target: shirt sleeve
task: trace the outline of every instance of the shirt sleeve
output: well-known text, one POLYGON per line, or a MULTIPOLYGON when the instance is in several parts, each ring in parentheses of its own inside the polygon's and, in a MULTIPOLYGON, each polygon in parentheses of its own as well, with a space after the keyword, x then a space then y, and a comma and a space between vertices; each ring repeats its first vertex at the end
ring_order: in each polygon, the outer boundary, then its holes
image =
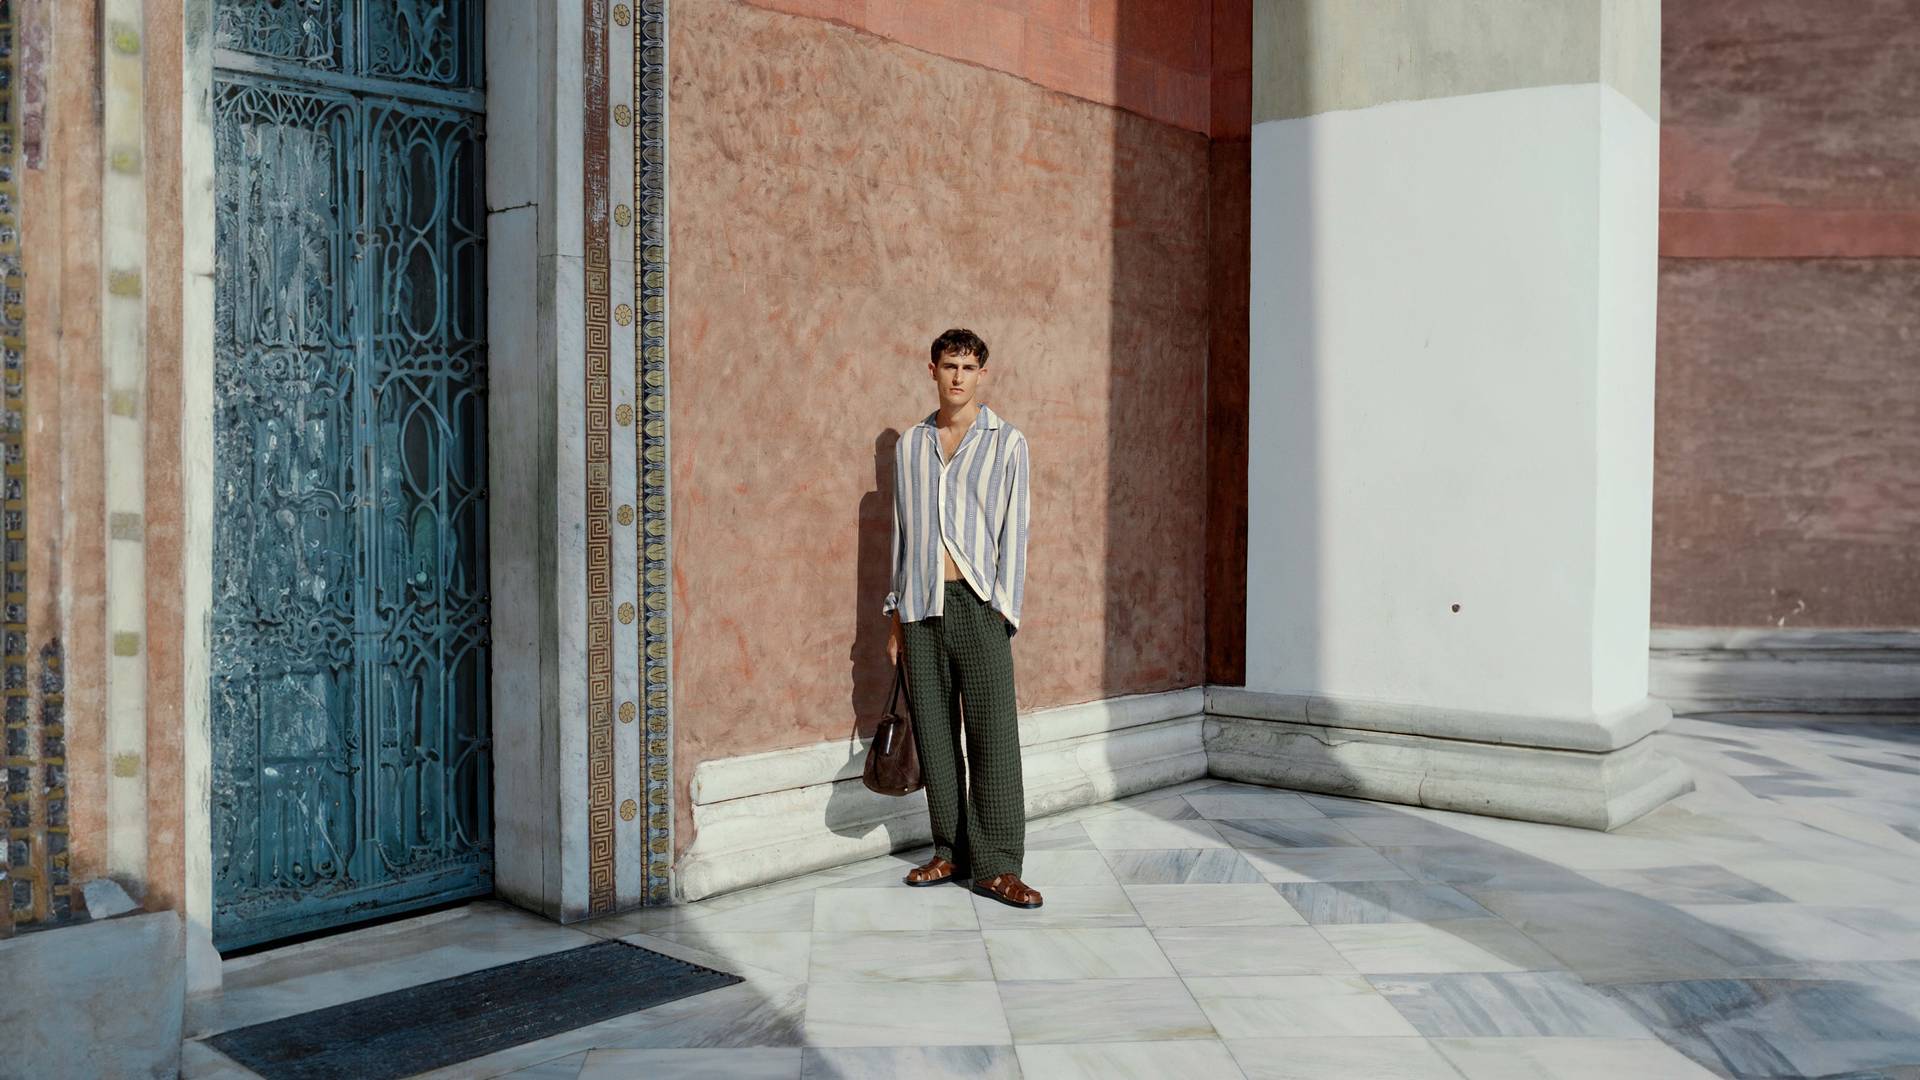
POLYGON ((997 543, 998 557, 994 590, 1012 633, 1017 633, 1024 594, 1024 582, 1027 566, 1027 548, 1030 502, 1028 444, 1023 435, 1009 449, 1004 486, 1007 492, 1007 503, 1004 509, 997 543))
POLYGON ((904 464, 900 446, 905 441, 903 436, 896 444, 895 450, 896 464, 893 487, 892 512, 893 522, 890 588, 883 605, 882 615, 892 614, 899 608, 901 591, 904 587, 906 576, 906 543, 901 511, 904 500, 905 479, 903 473, 904 464))

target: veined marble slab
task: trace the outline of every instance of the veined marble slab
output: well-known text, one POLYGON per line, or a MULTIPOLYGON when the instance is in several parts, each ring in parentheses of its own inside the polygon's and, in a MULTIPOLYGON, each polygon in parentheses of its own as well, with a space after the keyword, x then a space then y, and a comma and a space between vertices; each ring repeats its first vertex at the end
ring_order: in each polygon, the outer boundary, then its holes
POLYGON ((1235 1039, 1227 1044, 1249 1080, 1461 1080, 1461 1074, 1425 1039, 1403 1036, 1395 1037, 1322 1037, 1235 1039))
POLYGON ((1426 1036, 1567 1036, 1652 1039, 1652 1033, 1625 1012, 1617 1002, 1565 972, 1531 972, 1506 974, 1409 975, 1371 978, 1372 985, 1426 1036))
POLYGON ((1298 1036, 1411 1036, 1419 1034, 1363 977, 1342 975, 1338 976, 1291 976, 1195 977, 1185 980, 1195 999, 1224 1039, 1298 1036))
POLYGON ((1657 629, 1652 632, 1648 689, 1680 714, 1746 711, 1774 713, 1920 714, 1920 632, 1801 629, 1749 630, 1701 629, 1657 629))
MULTIPOLYGON (((1464 732, 1450 737, 1317 722, 1320 714, 1250 701, 1242 690, 1233 708, 1245 713, 1270 712, 1272 716, 1250 717, 1209 714, 1204 731, 1210 774, 1293 789, 1600 830, 1621 826, 1692 788, 1691 776, 1680 762, 1658 751, 1645 737, 1611 749, 1619 728, 1594 737, 1597 749, 1558 749, 1496 740, 1476 741, 1464 732)), ((1224 688, 1210 688, 1216 709, 1224 688)))
POLYGON ((1123 884, 1251 884, 1265 880, 1258 868, 1242 853, 1227 848, 1200 848, 1196 849, 1165 849, 1115 850, 1102 853, 1116 881, 1123 884))

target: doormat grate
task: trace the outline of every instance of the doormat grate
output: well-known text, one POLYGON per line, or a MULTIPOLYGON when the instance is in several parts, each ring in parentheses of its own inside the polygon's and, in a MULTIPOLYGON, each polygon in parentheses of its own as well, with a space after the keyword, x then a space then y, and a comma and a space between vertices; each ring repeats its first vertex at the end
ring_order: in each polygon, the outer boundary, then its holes
POLYGON ((382 1080, 403 1077, 471 1059, 686 997, 741 982, 741 978, 615 940, 511 963, 224 1033, 206 1040, 215 1048, 268 1080, 382 1080))

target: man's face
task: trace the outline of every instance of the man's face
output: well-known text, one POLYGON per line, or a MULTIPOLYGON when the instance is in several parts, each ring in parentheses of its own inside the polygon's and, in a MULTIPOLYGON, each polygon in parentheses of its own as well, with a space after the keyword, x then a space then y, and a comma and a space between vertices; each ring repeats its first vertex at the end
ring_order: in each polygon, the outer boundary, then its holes
POLYGON ((937 363, 929 363, 930 371, 938 387, 942 405, 951 408, 963 407, 974 400, 984 376, 984 369, 973 354, 948 352, 941 357, 937 363))

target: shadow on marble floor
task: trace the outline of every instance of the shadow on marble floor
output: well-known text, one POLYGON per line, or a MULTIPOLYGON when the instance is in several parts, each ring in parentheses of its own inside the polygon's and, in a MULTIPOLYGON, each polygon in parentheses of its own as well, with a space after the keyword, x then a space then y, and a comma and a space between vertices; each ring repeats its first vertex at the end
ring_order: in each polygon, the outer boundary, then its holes
MULTIPOLYGON (((494 904, 412 928, 340 935, 325 949, 242 963, 222 1001, 197 1001, 189 1021, 198 1035, 594 939, 616 937, 745 976, 741 985, 605 1022, 443 1071, 442 1077, 1065 1075, 1377 1076, 1388 1060, 1406 1077, 1621 1076, 1911 1076, 1920 1059, 1920 809, 1911 784, 1918 730, 1900 725, 1684 718, 1658 739, 1695 769, 1699 790, 1611 834, 1201 780, 1033 822, 1027 876, 1049 896, 1042 912, 1005 911, 956 889, 906 890, 896 884, 924 847, 676 908, 644 910, 567 928, 494 904)), ((239 1076, 204 1045, 191 1043, 187 1076, 239 1076)))

